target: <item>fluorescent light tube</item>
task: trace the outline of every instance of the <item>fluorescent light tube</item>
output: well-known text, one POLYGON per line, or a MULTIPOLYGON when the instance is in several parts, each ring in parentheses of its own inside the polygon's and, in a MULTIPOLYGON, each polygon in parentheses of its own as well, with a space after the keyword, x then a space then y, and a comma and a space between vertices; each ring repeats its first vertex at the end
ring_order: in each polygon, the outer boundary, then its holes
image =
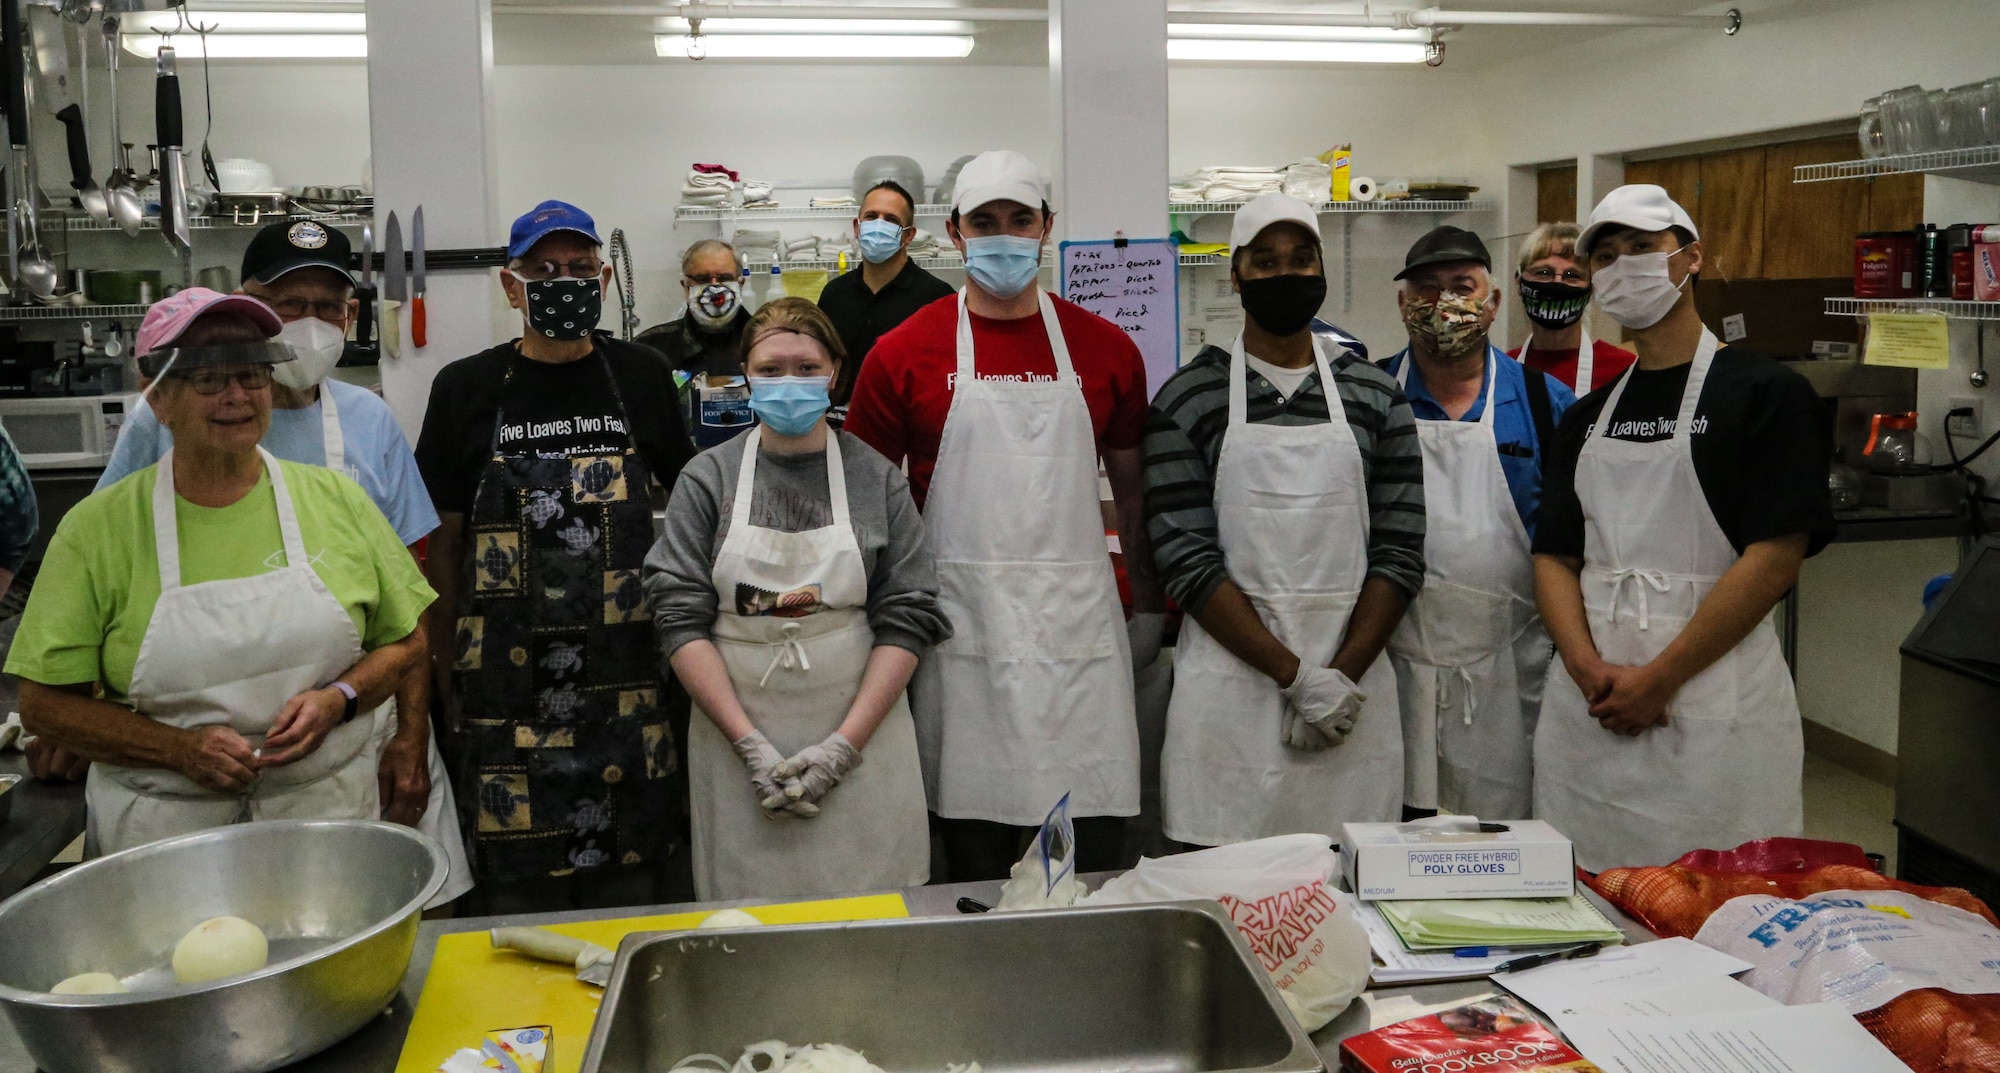
POLYGON ((191 11, 187 12, 185 25, 171 12, 128 16, 127 32, 161 34, 194 26, 214 27, 216 33, 335 33, 360 34, 366 31, 366 15, 359 12, 235 11, 191 11))
POLYGON ((1415 43, 1257 40, 1215 40, 1175 38, 1167 42, 1168 57, 1172 60, 1243 62, 1323 62, 1373 63, 1424 62, 1426 46, 1415 43))
MULTIPOLYGON (((367 54, 366 34, 311 34, 295 33, 273 34, 216 34, 206 36, 207 56, 212 59, 318 58, 365 58, 367 54)), ((153 57, 167 38, 149 34, 123 34, 121 43, 127 52, 142 57, 153 57)), ((178 54, 186 58, 200 58, 203 54, 203 37, 190 32, 174 35, 172 43, 178 54)))
POLYGON ((1173 23, 1168 24, 1168 37, 1173 38, 1331 41, 1358 42, 1406 42, 1421 43, 1427 40, 1427 31, 1420 29, 1399 29, 1384 27, 1346 27, 1340 26, 1173 23))
POLYGON ((710 36, 705 32, 698 38, 682 35, 656 35, 656 54, 662 58, 688 59, 690 44, 696 40, 709 58, 963 58, 973 49, 974 39, 969 36, 886 35, 791 35, 757 34, 710 36))
MULTIPOLYGON (((702 19, 702 35, 725 34, 931 35, 969 35, 975 30, 972 23, 959 20, 889 19, 819 19, 714 17, 702 19)), ((655 20, 655 30, 673 34, 689 34, 689 20, 679 17, 667 17, 655 20)))

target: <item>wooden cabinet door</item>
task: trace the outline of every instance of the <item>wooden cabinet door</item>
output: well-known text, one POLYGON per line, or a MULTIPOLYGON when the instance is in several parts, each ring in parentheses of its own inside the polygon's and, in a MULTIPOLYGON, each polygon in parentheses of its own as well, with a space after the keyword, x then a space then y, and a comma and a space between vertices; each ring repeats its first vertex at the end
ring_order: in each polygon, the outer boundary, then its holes
POLYGON ((1772 279, 1844 278, 1852 274, 1853 237, 1869 229, 1869 185, 1855 180, 1793 183, 1794 166, 1854 159, 1857 149, 1853 137, 1840 137, 1767 146, 1765 155, 1762 277, 1772 279))
POLYGON ((1572 165, 1568 166, 1544 168, 1537 174, 1537 224, 1578 220, 1577 186, 1578 168, 1572 165))
POLYGON ((1866 231, 1910 230, 1924 223, 1923 204, 1924 200, 1923 175, 1914 173, 1882 176, 1851 183, 1863 187, 1867 192, 1866 231))
POLYGON ((1704 279, 1727 280, 1764 278, 1764 243, 1766 150, 1763 146, 1704 155, 1698 158, 1699 190, 1696 206, 1688 206, 1700 233, 1705 254, 1704 279))
POLYGON ((1625 165, 1624 180, 1626 184, 1649 184, 1661 186, 1677 202, 1698 218, 1697 208, 1701 178, 1698 159, 1694 157, 1679 157, 1638 162, 1629 162, 1625 165))

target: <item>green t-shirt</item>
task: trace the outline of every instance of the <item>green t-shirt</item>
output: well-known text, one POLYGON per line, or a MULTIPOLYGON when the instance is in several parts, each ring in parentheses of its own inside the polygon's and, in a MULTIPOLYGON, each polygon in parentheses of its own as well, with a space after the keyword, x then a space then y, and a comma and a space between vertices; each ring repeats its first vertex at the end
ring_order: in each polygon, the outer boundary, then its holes
MULTIPOLYGON (((150 466, 85 499, 66 514, 51 540, 4 667, 7 673, 48 685, 104 682, 113 701, 125 700, 137 654, 161 591, 151 505, 159 467, 150 466)), ((345 475, 322 467, 280 461, 309 560, 318 576, 353 619, 366 651, 397 641, 412 633, 435 595, 395 531, 360 486, 345 475)), ((184 585, 259 575, 285 565, 274 491, 267 472, 249 494, 228 507, 206 508, 177 497, 175 507, 184 585)))

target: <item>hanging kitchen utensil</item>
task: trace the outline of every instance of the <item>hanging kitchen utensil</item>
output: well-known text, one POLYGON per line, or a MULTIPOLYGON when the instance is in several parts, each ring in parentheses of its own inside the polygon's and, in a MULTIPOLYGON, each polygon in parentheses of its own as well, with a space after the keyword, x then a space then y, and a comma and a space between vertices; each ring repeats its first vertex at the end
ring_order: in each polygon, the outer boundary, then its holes
POLYGON ((43 107, 64 125, 71 176, 70 184, 87 215, 104 222, 110 219, 108 204, 92 176, 83 108, 84 97, 80 80, 84 65, 77 51, 76 27, 52 10, 31 7, 26 16, 34 50, 43 107))
POLYGON ((160 223, 162 235, 180 253, 185 275, 191 264, 190 222, 187 204, 187 181, 183 151, 183 117, 175 51, 171 45, 161 45, 156 66, 156 127, 160 157, 160 223))
POLYGON ((401 351, 399 308, 409 297, 402 233, 399 220, 392 210, 387 216, 384 280, 382 289, 381 338, 383 348, 390 357, 400 357, 401 351))
POLYGON ((614 228, 609 239, 609 257, 614 269, 614 281, 620 305, 621 339, 632 340, 642 322, 636 310, 636 295, 633 270, 627 238, 622 228, 614 228))
POLYGON ((34 185, 28 159, 28 109, 25 82, 24 29, 19 5, 0 1, 0 73, 5 86, 0 88, 0 104, 4 104, 10 148, 8 173, 9 253, 11 274, 23 290, 40 299, 54 294, 58 277, 53 265, 40 256, 32 203, 34 185))
POLYGON ((424 208, 420 205, 414 210, 412 219, 411 318, 411 333, 413 346, 420 349, 427 345, 427 320, 425 303, 426 281, 424 208))
POLYGON ((129 158, 131 146, 123 142, 117 82, 120 51, 120 19, 107 14, 100 23, 105 46, 111 108, 111 122, 113 155, 117 165, 107 179, 104 189, 112 221, 129 236, 137 236, 144 227, 144 207, 136 189, 129 158))

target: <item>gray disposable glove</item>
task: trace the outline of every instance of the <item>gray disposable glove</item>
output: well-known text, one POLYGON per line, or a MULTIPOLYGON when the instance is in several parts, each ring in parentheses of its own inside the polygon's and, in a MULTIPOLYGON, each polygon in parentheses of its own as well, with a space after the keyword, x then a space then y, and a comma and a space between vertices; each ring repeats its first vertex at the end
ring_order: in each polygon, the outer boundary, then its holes
POLYGON ((806 748, 779 764, 774 774, 786 784, 786 796, 799 803, 816 805, 847 774, 861 763, 861 753, 842 735, 836 731, 818 744, 806 748))
POLYGON ((1157 661, 1161 653, 1166 615, 1162 612, 1135 612, 1128 622, 1128 637, 1132 658, 1132 666, 1135 674, 1145 671, 1157 661))
POLYGON ((1293 683, 1281 691, 1304 721, 1335 741, 1343 739, 1352 729, 1366 696, 1355 683, 1341 672, 1332 668, 1308 668, 1302 666, 1293 683))
POLYGON ((1285 747, 1304 752, 1318 752, 1340 743, 1340 739, 1329 739, 1327 735, 1303 719, 1292 705, 1288 703, 1284 706, 1282 725, 1282 740, 1285 747))
POLYGON ((785 761, 783 756, 762 733, 754 730, 731 743, 748 770, 751 786, 761 807, 769 819, 789 814, 805 818, 817 815, 817 807, 794 797, 788 792, 797 780, 787 780, 777 775, 777 770, 785 761))

